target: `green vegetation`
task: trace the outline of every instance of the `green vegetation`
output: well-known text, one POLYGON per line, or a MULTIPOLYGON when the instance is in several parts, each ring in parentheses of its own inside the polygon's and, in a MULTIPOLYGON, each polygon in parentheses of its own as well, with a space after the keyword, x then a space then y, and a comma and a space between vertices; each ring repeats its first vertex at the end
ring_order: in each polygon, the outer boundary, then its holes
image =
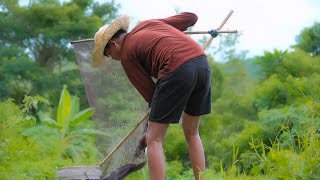
POLYGON ((24 105, 22 109, 15 103, 12 98, 0 103, 0 117, 1 121, 0 128, 0 176, 5 179, 49 179, 55 177, 57 168, 68 165, 81 165, 86 164, 91 165, 95 165, 97 161, 99 153, 95 147, 95 135, 100 132, 94 130, 92 121, 87 121, 93 115, 93 110, 89 108, 79 112, 79 101, 77 97, 71 97, 64 87, 61 95, 56 115, 57 119, 53 120, 44 113, 38 112, 41 121, 36 121, 36 117, 30 115, 26 112, 33 111, 38 111, 38 102, 47 102, 39 96, 36 97, 26 96, 24 100, 24 105))
MULTIPOLYGON (((0 60, 0 177, 4 179, 54 179, 57 168, 73 165, 95 165, 103 158, 96 145, 96 135, 109 137, 108 132, 98 131, 91 120, 94 110, 88 106, 84 89, 74 55, 67 41, 92 37, 97 28, 114 17, 117 12, 117 6, 114 2, 99 4, 90 0, 73 0, 62 3, 57 0, 42 0, 32 1, 26 6, 20 6, 17 0, 5 0, 0 2, 0 31, 1 35, 0 60)), ((201 135, 205 149, 207 169, 203 174, 208 179, 320 179, 320 89, 319 22, 315 22, 311 27, 307 27, 298 34, 296 44, 286 51, 274 50, 249 59, 245 57, 246 52, 237 52, 235 46, 238 36, 220 36, 220 46, 213 50, 226 60, 222 63, 218 63, 209 55, 212 70, 212 113, 204 117, 201 123, 201 135)), ((180 125, 173 125, 169 129, 165 142, 165 148, 168 179, 193 179, 186 143, 180 125)), ((132 97, 129 103, 124 99, 128 96, 119 95, 116 89, 105 90, 114 93, 114 99, 107 99, 113 104, 114 112, 118 109, 125 120, 131 118, 122 107, 134 106, 137 99, 132 97)), ((148 179, 148 169, 146 167, 132 175, 127 179, 148 179)), ((116 118, 116 113, 108 116, 116 118)))
MULTIPOLYGON (((201 123, 201 134, 206 154, 207 171, 203 175, 209 179, 314 179, 320 179, 320 160, 319 156, 320 144, 320 86, 320 56, 310 53, 298 48, 301 44, 297 44, 291 51, 281 51, 276 49, 271 52, 266 52, 262 55, 249 59, 243 58, 243 54, 235 51, 225 52, 229 58, 225 63, 217 63, 212 60, 214 95, 212 113, 204 117, 201 123)), ((193 175, 190 169, 187 146, 180 125, 171 126, 166 137, 165 146, 167 165, 168 179, 193 179, 193 175)), ((130 177, 134 179, 148 179, 148 172, 146 168, 130 177)), ((304 36, 305 30, 296 39, 304 36)), ((233 46, 236 41, 228 45, 233 46)))

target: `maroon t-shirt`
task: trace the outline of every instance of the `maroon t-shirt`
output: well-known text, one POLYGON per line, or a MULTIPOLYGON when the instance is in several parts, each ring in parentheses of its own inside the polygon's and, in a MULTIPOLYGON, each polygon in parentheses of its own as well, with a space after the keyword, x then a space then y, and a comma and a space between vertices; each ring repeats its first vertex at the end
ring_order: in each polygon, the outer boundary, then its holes
POLYGON ((155 87, 155 85, 151 77, 152 76, 158 80, 173 72, 183 64, 191 59, 205 54, 199 44, 182 32, 197 22, 197 17, 195 14, 186 12, 163 19, 155 19, 143 21, 136 26, 133 30, 126 35, 123 42, 121 52, 121 63, 128 77, 131 82, 148 103, 151 103, 155 87))

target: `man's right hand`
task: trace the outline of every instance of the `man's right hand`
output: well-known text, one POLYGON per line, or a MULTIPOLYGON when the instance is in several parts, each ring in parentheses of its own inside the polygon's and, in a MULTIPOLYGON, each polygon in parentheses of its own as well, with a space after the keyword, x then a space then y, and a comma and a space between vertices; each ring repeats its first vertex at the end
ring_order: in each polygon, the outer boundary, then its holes
POLYGON ((147 132, 145 132, 141 138, 140 138, 138 142, 139 144, 139 148, 143 149, 147 147, 146 138, 146 136, 147 132))

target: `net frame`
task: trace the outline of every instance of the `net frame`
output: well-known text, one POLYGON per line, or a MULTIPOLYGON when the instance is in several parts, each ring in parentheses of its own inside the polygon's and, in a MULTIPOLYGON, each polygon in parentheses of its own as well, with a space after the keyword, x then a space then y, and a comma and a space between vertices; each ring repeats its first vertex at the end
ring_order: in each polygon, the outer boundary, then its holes
POLYGON ((140 145, 139 141, 146 129, 149 112, 147 104, 128 80, 119 62, 115 61, 109 61, 99 68, 92 68, 91 61, 92 51, 94 47, 94 43, 93 39, 86 39, 77 41, 70 41, 73 47, 88 100, 89 106, 95 108, 96 111, 93 117, 93 120, 98 128, 104 127, 112 136, 108 141, 97 135, 97 145, 99 150, 104 158, 98 165, 102 172, 101 179, 122 179, 132 172, 139 170, 146 164, 146 158, 144 148, 140 145), (133 105, 127 102, 116 109, 112 107, 119 105, 118 102, 124 99, 133 101, 133 105), (112 93, 116 94, 121 97, 113 97, 112 93))

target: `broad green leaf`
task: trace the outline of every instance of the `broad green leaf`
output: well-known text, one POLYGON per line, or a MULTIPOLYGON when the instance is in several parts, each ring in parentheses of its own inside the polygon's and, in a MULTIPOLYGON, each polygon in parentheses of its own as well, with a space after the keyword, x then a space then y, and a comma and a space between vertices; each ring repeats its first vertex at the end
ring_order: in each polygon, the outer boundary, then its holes
POLYGON ((44 135, 45 132, 47 136, 48 135, 50 134, 55 136, 59 135, 56 133, 59 132, 55 129, 47 126, 42 126, 42 125, 40 126, 36 126, 26 129, 22 131, 21 135, 27 137, 36 137, 40 139, 41 139, 41 135, 44 135))
POLYGON ((57 111, 57 120, 58 124, 64 126, 69 126, 67 125, 66 124, 67 120, 70 115, 71 109, 71 97, 69 93, 66 88, 66 86, 64 86, 64 87, 61 94, 59 103, 57 111))
POLYGON ((58 124, 55 120, 49 117, 44 117, 46 118, 41 119, 41 123, 42 121, 43 123, 48 125, 49 126, 57 129, 61 129, 62 127, 62 126, 58 124))
POLYGON ((72 99, 71 102, 71 108, 70 117, 71 117, 77 114, 80 110, 80 108, 79 97, 75 96, 72 96, 71 99, 72 99))
POLYGON ((100 135, 105 136, 109 136, 111 135, 103 131, 94 129, 83 129, 81 130, 77 130, 76 133, 78 135, 100 135))
POLYGON ((38 114, 39 117, 41 122, 49 126, 57 129, 61 129, 63 127, 57 123, 57 121, 51 118, 47 115, 41 111, 39 111, 38 114))
POLYGON ((70 126, 74 126, 79 123, 90 118, 91 118, 94 113, 94 109, 92 108, 88 108, 76 114, 72 117, 71 118, 69 124, 70 122, 70 126))

